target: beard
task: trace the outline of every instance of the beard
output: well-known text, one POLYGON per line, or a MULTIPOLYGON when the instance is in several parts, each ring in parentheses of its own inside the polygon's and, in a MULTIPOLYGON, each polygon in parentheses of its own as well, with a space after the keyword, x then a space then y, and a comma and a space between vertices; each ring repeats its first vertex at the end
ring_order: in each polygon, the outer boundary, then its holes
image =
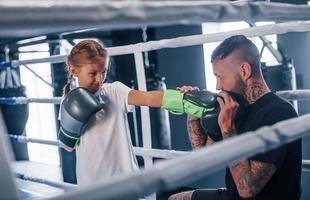
POLYGON ((247 87, 246 83, 243 82, 240 76, 236 76, 235 81, 236 79, 235 84, 231 90, 231 91, 239 94, 243 96, 244 97, 246 97, 246 91, 247 87))

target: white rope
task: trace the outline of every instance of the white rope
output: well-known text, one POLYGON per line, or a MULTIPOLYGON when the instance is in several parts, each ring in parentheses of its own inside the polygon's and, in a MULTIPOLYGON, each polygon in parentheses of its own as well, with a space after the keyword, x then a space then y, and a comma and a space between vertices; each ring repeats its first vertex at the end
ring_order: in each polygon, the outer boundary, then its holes
POLYGON ((118 176, 111 180, 93 185, 89 187, 82 188, 78 191, 70 192, 50 199, 59 200, 64 200, 71 199, 80 200, 88 198, 93 200, 106 199, 111 199, 115 200, 122 199, 137 199, 148 194, 161 191, 165 189, 172 189, 185 184, 188 184, 225 168, 241 159, 247 158, 257 154, 262 153, 280 146, 286 143, 291 142, 303 136, 309 135, 310 131, 310 114, 296 118, 280 122, 270 127, 265 127, 261 128, 256 131, 246 133, 212 145, 211 146, 188 155, 156 164, 154 168, 141 171, 128 175, 118 176))
POLYGON ((28 176, 24 174, 14 172, 15 176, 20 179, 29 181, 43 184, 55 187, 62 189, 66 190, 64 191, 69 191, 77 189, 78 187, 77 185, 63 182, 58 182, 45 179, 34 177, 28 176))
MULTIPOLYGON (((168 159, 172 159, 176 157, 186 155, 192 152, 178 151, 170 150, 150 149, 139 147, 133 147, 134 153, 137 156, 159 158, 168 159)), ((65 147, 64 146, 64 145, 58 141, 40 139, 36 138, 26 137, 28 136, 16 135, 5 135, 12 140, 15 140, 21 143, 35 143, 54 146, 61 148, 65 147)))
MULTIPOLYGON (((191 151, 181 151, 171 150, 155 149, 151 149, 139 147, 133 147, 133 151, 136 156, 148 157, 152 158, 173 159, 177 158, 178 157, 188 155, 194 153, 191 151)), ((63 144, 58 141, 46 140, 42 139, 32 138, 24 136, 14 135, 6 135, 11 139, 16 140, 21 143, 34 143, 47 145, 56 146, 60 148, 64 148, 63 144)), ((308 169, 310 169, 310 160, 303 160, 303 168, 308 169)))
POLYGON ((305 89, 301 90, 291 90, 281 91, 277 91, 276 94, 288 100, 297 100, 299 101, 308 100, 309 102, 310 98, 310 89, 305 89))
POLYGON ((61 102, 62 97, 58 97, 44 98, 36 98, 18 97, 1 97, 0 100, 0 104, 21 104, 38 103, 47 103, 56 104, 60 104, 61 102))
MULTIPOLYGON (((277 34, 281 34, 291 32, 304 32, 310 30, 310 21, 305 21, 303 22, 289 22, 260 26, 242 29, 232 31, 200 35, 196 35, 180 37, 172 39, 166 39, 155 41, 151 41, 143 43, 139 43, 130 45, 122 46, 107 48, 110 56, 122 55, 129 54, 133 54, 136 52, 143 52, 161 49, 166 48, 172 48, 183 47, 187 46, 200 45, 206 43, 222 41, 228 37, 235 35, 242 34, 248 37, 254 37, 264 35, 277 34)), ((67 57, 66 55, 53 56, 42 58, 37 59, 21 60, 16 60, 12 61, 12 67, 18 67, 19 65, 30 64, 42 63, 46 62, 51 63, 56 63, 65 62, 67 57)))
MULTIPOLYGON (((17 97, 1 97, 0 100, 0 104, 11 104, 9 105, 20 104, 38 103, 42 103, 61 104, 62 97, 41 98, 37 98, 17 97)), ((277 91, 276 94, 288 100, 294 101, 293 100, 303 101, 310 100, 310 89, 303 89, 301 90, 291 90, 281 91, 277 91)))
POLYGON ((19 141, 17 142, 24 143, 35 143, 48 145, 55 146, 62 148, 64 147, 64 145, 58 141, 46 140, 42 139, 34 138, 29 137, 20 135, 13 135, 9 134, 11 135, 6 135, 9 139, 19 141))
POLYGON ((191 152, 182 151, 168 150, 154 149, 150 149, 138 147, 134 147, 134 153, 135 155, 144 157, 145 156, 155 158, 171 159, 178 158, 176 157, 187 155, 193 153, 191 152))
POLYGON ((276 21, 301 20, 310 20, 310 7, 306 5, 299 5, 270 2, 260 2, 242 1, 232 2, 196 0, 189 1, 104 1, 100 0, 84 1, 52 0, 38 1, 2 0, 0 7, 0 36, 11 37, 22 37, 44 35, 51 33, 55 33, 88 29, 110 30, 121 29, 161 26, 177 24, 200 24, 204 22, 239 21, 243 20, 262 21, 276 21))

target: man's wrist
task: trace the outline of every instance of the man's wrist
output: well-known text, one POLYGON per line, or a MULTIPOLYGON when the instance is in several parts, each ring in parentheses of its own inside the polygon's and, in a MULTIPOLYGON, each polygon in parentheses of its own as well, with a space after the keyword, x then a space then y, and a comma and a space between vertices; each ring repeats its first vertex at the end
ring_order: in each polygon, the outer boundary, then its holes
POLYGON ((200 118, 194 116, 188 115, 188 121, 191 122, 195 122, 200 121, 200 118))

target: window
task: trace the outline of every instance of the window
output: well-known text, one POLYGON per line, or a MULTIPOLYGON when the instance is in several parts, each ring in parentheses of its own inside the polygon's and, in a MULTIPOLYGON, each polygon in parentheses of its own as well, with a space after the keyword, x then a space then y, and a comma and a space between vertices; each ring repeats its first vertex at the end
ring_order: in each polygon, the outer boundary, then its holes
MULTIPOLYGON (((29 106, 29 116, 28 121, 26 127, 26 132, 27 136, 40 139, 51 140, 57 140, 55 117, 54 105, 50 104, 46 104, 30 103, 29 106)), ((20 66, 21 82, 26 88, 26 92, 28 97, 38 98, 53 97, 53 88, 52 88, 38 78, 26 68, 24 66, 20 66)), ((59 157, 58 148, 53 146, 46 145, 40 144, 28 143, 28 147, 29 159, 32 161, 41 162, 49 164, 59 165, 59 157)), ((50 56, 48 44, 44 43, 46 44, 41 44, 24 47, 20 47, 19 51, 25 53, 20 53, 19 58, 20 60, 46 57, 50 56)), ((32 64, 27 66, 30 68, 47 81, 51 83, 51 71, 49 63, 43 63, 39 64, 32 64)))

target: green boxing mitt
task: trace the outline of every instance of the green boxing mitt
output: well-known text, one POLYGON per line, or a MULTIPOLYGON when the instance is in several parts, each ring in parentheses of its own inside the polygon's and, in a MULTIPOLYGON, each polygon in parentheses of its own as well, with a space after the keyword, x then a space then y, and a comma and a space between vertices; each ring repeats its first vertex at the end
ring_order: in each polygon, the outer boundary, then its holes
POLYGON ((163 108, 174 114, 184 114, 184 113, 200 118, 208 114, 210 114, 214 113, 218 111, 218 103, 216 99, 217 95, 214 93, 207 91, 193 91, 185 94, 175 90, 167 90, 164 94, 163 100, 162 107, 163 108))

